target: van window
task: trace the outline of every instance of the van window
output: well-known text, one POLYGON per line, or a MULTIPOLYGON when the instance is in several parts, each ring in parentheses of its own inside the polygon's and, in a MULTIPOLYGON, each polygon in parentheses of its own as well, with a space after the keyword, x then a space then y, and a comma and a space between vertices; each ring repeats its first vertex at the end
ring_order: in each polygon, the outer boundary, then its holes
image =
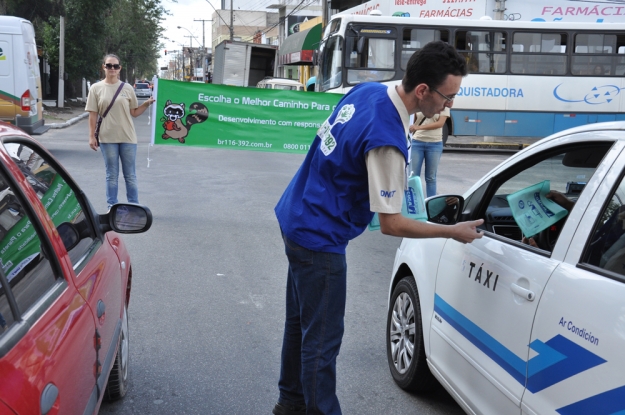
POLYGON ((273 89, 286 90, 298 90, 298 86, 296 85, 288 85, 278 84, 274 84, 273 87, 273 89))

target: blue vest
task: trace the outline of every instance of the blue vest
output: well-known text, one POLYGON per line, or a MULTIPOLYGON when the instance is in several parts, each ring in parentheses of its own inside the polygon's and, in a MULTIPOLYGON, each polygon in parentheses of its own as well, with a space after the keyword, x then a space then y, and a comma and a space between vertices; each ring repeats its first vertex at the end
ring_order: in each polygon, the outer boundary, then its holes
MULTIPOLYGON (((365 83, 355 87, 341 99, 336 108, 319 130, 303 163, 283 194, 276 207, 275 212, 282 231, 290 240, 310 250, 343 254, 349 241, 362 233, 374 215, 370 210, 367 169, 364 157, 368 151, 381 146, 396 146, 408 162, 408 152, 404 127, 400 115, 388 95, 387 86, 377 83, 365 83)), ((400 190, 395 197, 403 197, 400 190)))

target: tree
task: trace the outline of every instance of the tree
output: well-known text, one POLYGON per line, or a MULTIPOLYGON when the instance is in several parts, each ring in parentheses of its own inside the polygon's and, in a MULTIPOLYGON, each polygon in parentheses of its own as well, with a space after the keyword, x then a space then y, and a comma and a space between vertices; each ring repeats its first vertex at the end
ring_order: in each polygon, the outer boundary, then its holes
POLYGON ((165 11, 157 0, 0 0, 0 11, 5 10, 7 14, 25 18, 31 21, 35 27, 38 44, 43 45, 44 54, 54 73, 58 74, 60 16, 65 16, 65 71, 70 79, 66 84, 67 96, 74 96, 74 90, 79 90, 82 77, 92 80, 102 79, 101 65, 103 56, 108 53, 114 53, 121 57, 123 69, 122 78, 133 83, 135 76, 150 77, 156 73, 160 46, 159 38, 163 30, 161 23, 165 11))
POLYGON ((137 78, 151 78, 157 71, 157 61, 160 49, 159 38, 163 31, 161 24, 165 11, 157 0, 114 0, 111 16, 107 21, 105 48, 108 52, 117 54, 123 60, 122 65, 125 69, 121 76, 131 81, 137 78))

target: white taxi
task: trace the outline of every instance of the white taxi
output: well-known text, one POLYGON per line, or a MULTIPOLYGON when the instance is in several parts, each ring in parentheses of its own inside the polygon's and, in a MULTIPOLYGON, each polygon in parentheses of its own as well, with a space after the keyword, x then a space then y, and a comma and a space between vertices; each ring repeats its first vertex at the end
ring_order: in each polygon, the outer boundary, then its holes
POLYGON ((386 337, 388 362, 393 379, 402 389, 426 392, 442 384, 468 414, 589 415, 625 414, 625 122, 610 122, 579 127, 547 137, 509 158, 476 183, 462 196, 436 196, 425 201, 430 221, 451 224, 457 221, 484 219, 484 237, 468 245, 445 239, 404 239, 396 255, 390 286, 386 337), (550 189, 563 194, 569 202, 566 216, 534 235, 523 235, 507 196, 547 179, 550 189), (448 208, 438 213, 441 205, 448 208))

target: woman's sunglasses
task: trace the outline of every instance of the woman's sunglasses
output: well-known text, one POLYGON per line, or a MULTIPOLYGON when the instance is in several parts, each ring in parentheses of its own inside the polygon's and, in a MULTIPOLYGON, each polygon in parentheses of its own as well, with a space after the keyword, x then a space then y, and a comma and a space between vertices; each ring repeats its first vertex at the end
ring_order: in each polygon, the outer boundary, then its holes
POLYGON ((118 70, 122 67, 121 66, 120 64, 115 64, 107 63, 104 65, 106 69, 113 69, 118 70))

